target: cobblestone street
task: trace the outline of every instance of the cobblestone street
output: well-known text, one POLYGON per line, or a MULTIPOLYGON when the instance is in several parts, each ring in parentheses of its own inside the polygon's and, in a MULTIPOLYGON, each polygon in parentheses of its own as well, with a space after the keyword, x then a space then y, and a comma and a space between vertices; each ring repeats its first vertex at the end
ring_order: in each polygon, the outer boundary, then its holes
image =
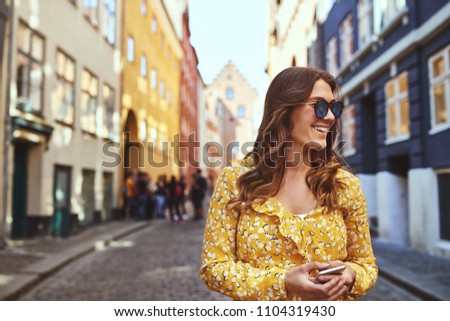
MULTIPOLYGON (((204 224, 190 221, 184 224, 171 224, 164 220, 153 220, 149 226, 138 232, 104 246, 99 245, 96 251, 77 260, 66 267, 50 276, 19 299, 26 300, 129 300, 137 301, 144 300, 164 301, 169 300, 177 301, 182 300, 192 301, 203 300, 229 300, 225 296, 209 291, 200 279, 198 272, 200 265, 201 242, 203 234, 204 224)), ((376 285, 363 300, 377 301, 396 300, 408 301, 421 300, 421 298, 394 284, 384 277, 380 276, 376 285)))
POLYGON ((24 300, 170 300, 225 300, 225 297, 208 290, 199 277, 201 242, 204 227, 202 223, 190 222, 180 225, 171 225, 168 221, 156 220, 147 228, 137 233, 113 243, 104 248, 100 248, 95 252, 85 256, 56 273, 19 299, 24 300))

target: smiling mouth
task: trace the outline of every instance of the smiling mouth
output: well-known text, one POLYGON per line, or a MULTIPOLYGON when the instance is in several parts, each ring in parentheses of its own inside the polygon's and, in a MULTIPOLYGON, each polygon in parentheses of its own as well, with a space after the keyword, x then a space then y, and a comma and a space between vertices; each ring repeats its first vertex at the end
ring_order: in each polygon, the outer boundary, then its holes
POLYGON ((317 126, 313 126, 313 128, 317 131, 321 133, 327 133, 328 129, 328 127, 317 126))

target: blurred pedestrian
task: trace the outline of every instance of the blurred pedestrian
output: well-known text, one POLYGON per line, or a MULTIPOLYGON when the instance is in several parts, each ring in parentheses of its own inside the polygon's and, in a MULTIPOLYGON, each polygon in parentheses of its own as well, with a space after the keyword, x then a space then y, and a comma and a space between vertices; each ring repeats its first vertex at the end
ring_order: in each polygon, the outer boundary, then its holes
POLYGON ((185 176, 183 175, 182 174, 178 183, 179 185, 178 190, 176 193, 178 200, 179 207, 181 215, 181 217, 183 221, 187 221, 188 217, 185 204, 186 198, 186 183, 185 176))
POLYGON ((134 212, 136 204, 136 184, 138 176, 138 170, 136 169, 131 169, 133 170, 128 171, 126 176, 125 183, 125 196, 124 201, 125 215, 125 219, 129 219, 134 216, 134 212))
POLYGON ((148 202, 150 195, 148 176, 144 172, 139 172, 138 177, 136 181, 136 202, 135 215, 135 219, 140 220, 144 220, 146 217, 148 202))
POLYGON ((155 194, 156 200, 156 208, 155 210, 156 218, 161 219, 165 218, 166 199, 167 197, 167 189, 165 177, 164 175, 159 175, 158 178, 156 185, 156 190, 155 194))
POLYGON ((181 220, 180 209, 179 211, 178 195, 176 194, 180 193, 180 186, 177 181, 175 177, 176 176, 172 176, 168 186, 169 186, 168 190, 169 190, 168 204, 170 215, 170 220, 175 223, 181 220))
POLYGON ((203 203, 207 189, 207 182, 205 178, 201 175, 201 169, 197 169, 197 171, 192 175, 192 179, 191 198, 194 208, 194 220, 201 220, 203 217, 203 203))

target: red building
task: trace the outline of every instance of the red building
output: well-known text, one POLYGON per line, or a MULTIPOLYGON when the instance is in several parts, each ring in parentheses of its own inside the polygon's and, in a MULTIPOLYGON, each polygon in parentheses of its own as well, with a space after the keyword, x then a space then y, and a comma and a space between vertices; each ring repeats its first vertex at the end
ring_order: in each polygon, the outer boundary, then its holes
MULTIPOLYGON (((192 141, 199 142, 197 108, 198 104, 197 89, 197 70, 198 60, 195 49, 190 42, 189 17, 187 6, 182 19, 183 32, 181 43, 185 56, 182 62, 181 70, 180 107, 180 141, 185 142, 192 141)), ((186 177, 186 181, 189 187, 192 174, 199 165, 200 150, 201 146, 195 148, 190 143, 188 148, 181 148, 179 153, 181 164, 180 173, 186 177)))

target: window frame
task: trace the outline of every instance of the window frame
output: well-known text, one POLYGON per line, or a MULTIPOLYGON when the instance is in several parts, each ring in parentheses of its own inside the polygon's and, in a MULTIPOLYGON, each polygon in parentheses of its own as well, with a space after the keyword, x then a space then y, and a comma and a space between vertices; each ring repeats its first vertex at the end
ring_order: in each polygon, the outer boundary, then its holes
POLYGON ((23 44, 29 48, 21 48, 20 38, 18 41, 17 49, 16 72, 16 79, 15 79, 17 91, 17 97, 16 108, 21 111, 28 112, 33 114, 42 115, 44 111, 44 93, 45 79, 44 66, 46 54, 45 45, 46 47, 46 38, 38 32, 27 25, 24 21, 20 20, 18 29, 19 27, 18 38, 20 35, 20 29, 24 27, 24 31, 28 32, 28 44, 23 44), (42 44, 41 61, 33 55, 34 50, 33 41, 34 37, 39 38, 42 44), (26 62, 25 67, 26 80, 24 80, 20 77, 18 71, 20 59, 18 58, 22 56, 26 62), (37 66, 40 74, 40 82, 38 86, 34 86, 32 80, 33 66, 37 66), (32 103, 32 96, 33 88, 38 88, 39 96, 39 106, 34 107, 32 103), (24 86, 25 95, 20 95, 21 90, 24 86), (21 86, 19 87, 19 81, 20 79, 21 86))
POLYGON ((114 46, 116 43, 117 20, 116 18, 117 0, 103 0, 103 9, 101 14, 102 18, 102 29, 103 35, 108 44, 114 46), (112 33, 110 28, 112 21, 112 33), (115 5, 111 6, 112 2, 115 5))
POLYGON ((103 118, 101 123, 102 123, 104 127, 102 131, 102 137, 114 141, 118 141, 118 134, 116 129, 115 118, 115 114, 116 110, 115 106, 116 100, 116 92, 114 88, 108 83, 104 82, 102 86, 102 104, 104 111, 103 118), (106 87, 109 92, 109 97, 106 97, 105 91, 106 87))
POLYGON ((94 28, 98 28, 100 23, 99 21, 100 5, 100 1, 98 0, 83 0, 83 15, 87 20, 94 28), (93 8, 92 12, 89 10, 93 8), (90 6, 94 4, 96 5, 94 6, 90 6), (86 5, 89 4, 89 6, 86 5))
POLYGON ((430 127, 429 134, 432 135, 450 128, 450 45, 446 46, 431 56, 428 60, 429 91, 430 101, 430 127), (441 124, 436 124, 436 104, 433 89, 443 83, 444 89, 444 93, 445 97, 444 99, 447 121, 441 124), (442 76, 436 77, 433 76, 433 63, 440 58, 443 58, 444 64, 444 73, 442 76))
POLYGON ((141 14, 142 16, 146 16, 148 12, 148 9, 147 0, 141 0, 141 3, 140 8, 141 14))
POLYGON ((241 119, 246 117, 246 109, 244 105, 239 105, 237 111, 237 117, 241 119), (244 110, 243 111, 243 112, 240 111, 244 110))
POLYGON ((150 88, 153 89, 157 89, 158 85, 158 72, 156 68, 152 68, 150 74, 150 88))
POLYGON ((348 13, 339 25, 339 36, 340 58, 340 66, 342 67, 348 65, 352 60, 353 54, 355 53, 353 31, 354 31, 353 24, 353 15, 350 13, 348 13))
POLYGON ((127 38, 127 61, 130 63, 134 63, 135 59, 135 41, 133 36, 131 35, 130 34, 127 38))
POLYGON ((151 24, 151 32, 152 34, 156 34, 158 31, 158 23, 156 17, 152 17, 151 24))
POLYGON ((141 54, 140 59, 140 76, 145 79, 147 78, 148 71, 147 70, 147 56, 145 54, 141 54))
POLYGON ((327 68, 328 72, 334 76, 336 76, 338 72, 339 68, 338 52, 337 39, 336 35, 335 35, 330 38, 326 45, 326 60, 327 68))
POLYGON ((371 44, 374 33, 374 8, 372 0, 358 0, 357 6, 358 26, 358 48, 361 49, 371 44), (364 33, 365 37, 363 39, 363 34, 362 32, 363 28, 366 32, 364 33))
POLYGON ((384 90, 385 92, 385 105, 386 133, 386 137, 385 144, 389 144, 398 142, 406 140, 410 138, 411 128, 410 116, 409 93, 408 73, 405 69, 405 71, 392 78, 386 82, 384 90), (406 101, 408 105, 408 134, 401 134, 401 125, 402 127, 401 118, 401 102, 406 101), (390 132, 391 118, 390 120, 389 107, 390 105, 394 105, 395 109, 396 125, 397 135, 391 137, 390 132), (400 92, 400 78, 406 77, 407 88, 406 92, 400 92), (394 96, 389 98, 388 97, 388 87, 392 82, 394 85, 394 96))
POLYGON ((81 81, 80 111, 80 126, 83 131, 92 135, 97 135, 97 119, 99 95, 99 78, 87 68, 83 68, 82 72, 81 81), (84 76, 86 72, 90 76, 89 81, 88 88, 84 88, 84 76), (90 90, 91 83, 92 79, 96 81, 96 96, 90 90), (91 108, 90 103, 92 101, 94 101, 94 111, 88 111, 89 113, 88 115, 84 115, 86 110, 87 109, 91 108), (83 106, 85 94, 88 98, 86 106, 83 106), (89 124, 83 118, 84 116, 88 117, 89 124))
POLYGON ((343 109, 343 113, 341 117, 341 121, 342 141, 345 142, 342 147, 343 147, 342 152, 343 156, 346 157, 354 155, 357 151, 356 122, 356 108, 355 104, 350 104, 343 109), (353 128, 352 134, 349 134, 348 129, 353 128), (353 116, 350 116, 352 112, 353 110, 353 116))
POLYGON ((76 91, 76 83, 77 79, 76 74, 76 63, 74 58, 67 54, 63 49, 57 48, 56 55, 56 61, 55 76, 56 80, 55 89, 55 100, 52 102, 58 106, 53 106, 54 113, 53 118, 58 122, 72 127, 75 122, 76 91), (68 113, 71 113, 71 120, 66 120, 67 116, 59 117, 61 115, 60 110, 60 106, 59 102, 63 103, 66 101, 65 97, 66 87, 68 83, 72 90, 72 100, 71 111, 69 109, 68 113), (59 69, 58 56, 61 54, 64 60, 63 73, 65 73, 67 66, 66 67, 67 62, 72 63, 73 67, 73 80, 68 79, 66 74, 59 74, 59 69), (58 89, 59 83, 62 83, 64 89, 64 93, 62 101, 58 101, 58 89), (55 116, 56 109, 59 110, 55 116))
POLYGON ((166 95, 166 89, 165 87, 166 85, 164 80, 160 80, 159 89, 159 98, 161 99, 165 99, 166 95))
POLYGON ((229 100, 233 100, 234 98, 234 89, 231 87, 227 87, 226 90, 226 99, 229 100))

